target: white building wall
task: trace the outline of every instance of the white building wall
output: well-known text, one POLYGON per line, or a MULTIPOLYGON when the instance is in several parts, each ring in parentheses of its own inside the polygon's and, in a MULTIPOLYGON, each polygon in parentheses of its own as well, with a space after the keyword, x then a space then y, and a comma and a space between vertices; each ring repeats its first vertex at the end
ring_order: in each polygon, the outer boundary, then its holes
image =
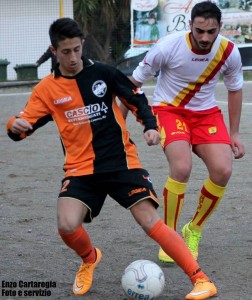
MULTIPOLYGON (((13 68, 18 64, 34 64, 37 60, 46 50, 50 42, 48 33, 50 24, 55 20, 60 17, 60 0, 0 0, 0 59, 7 59, 10 63, 7 68, 7 80, 16 80, 16 72, 13 68)), ((63 16, 73 18, 73 0, 63 0, 63 16)), ((41 78, 48 74, 51 68, 51 61, 50 59, 38 68, 38 77, 41 78)))

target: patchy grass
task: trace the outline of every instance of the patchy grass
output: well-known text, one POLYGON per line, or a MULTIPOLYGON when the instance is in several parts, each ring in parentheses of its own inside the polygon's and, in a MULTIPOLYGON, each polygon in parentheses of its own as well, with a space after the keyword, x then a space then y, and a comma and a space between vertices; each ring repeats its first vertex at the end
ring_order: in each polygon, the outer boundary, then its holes
POLYGON ((252 81, 252 71, 244 71, 244 80, 247 81, 252 81))

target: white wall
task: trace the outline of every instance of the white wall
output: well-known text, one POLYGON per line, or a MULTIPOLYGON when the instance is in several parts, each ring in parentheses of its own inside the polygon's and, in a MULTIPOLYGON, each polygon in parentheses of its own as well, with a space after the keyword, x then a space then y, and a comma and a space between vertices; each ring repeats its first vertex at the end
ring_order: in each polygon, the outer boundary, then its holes
MULTIPOLYGON (((0 0, 0 59, 7 59, 10 63, 7 68, 7 80, 16 80, 16 71, 12 68, 18 64, 34 64, 40 56, 45 52, 50 42, 48 32, 50 24, 56 19, 60 17, 60 0, 0 0)), ((62 0, 63 6, 64 17, 69 17, 73 18, 73 0, 62 0)), ((51 61, 49 60, 38 68, 38 77, 42 78, 50 72, 51 65, 51 61)))

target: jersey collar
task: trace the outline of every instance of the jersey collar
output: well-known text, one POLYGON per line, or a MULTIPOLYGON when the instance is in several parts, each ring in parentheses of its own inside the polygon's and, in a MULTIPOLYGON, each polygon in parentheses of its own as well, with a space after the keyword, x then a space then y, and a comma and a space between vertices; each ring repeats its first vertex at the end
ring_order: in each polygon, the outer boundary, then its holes
MULTIPOLYGON (((83 63, 83 68, 87 68, 93 65, 94 63, 93 61, 85 57, 82 57, 83 63)), ((53 77, 56 78, 61 76, 61 74, 59 68, 59 63, 57 63, 57 64, 54 71, 53 72, 53 77)))

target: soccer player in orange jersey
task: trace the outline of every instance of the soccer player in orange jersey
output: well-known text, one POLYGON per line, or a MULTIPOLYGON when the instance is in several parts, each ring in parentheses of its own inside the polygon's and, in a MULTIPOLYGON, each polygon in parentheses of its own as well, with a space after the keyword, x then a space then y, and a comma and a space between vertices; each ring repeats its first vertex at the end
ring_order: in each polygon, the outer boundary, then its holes
POLYGON ((75 251, 81 259, 81 265, 76 275, 73 286, 73 293, 78 295, 87 293, 92 285, 94 271, 102 258, 102 252, 94 246, 84 225, 99 215, 107 195, 109 195, 123 207, 129 210, 137 222, 151 239, 156 241, 168 255, 172 257, 188 276, 194 285, 192 292, 187 295, 185 299, 206 299, 217 293, 217 289, 200 267, 191 254, 182 238, 173 230, 168 227, 159 216, 156 209, 159 203, 152 185, 149 173, 143 169, 137 153, 137 148, 130 138, 125 121, 116 100, 116 95, 126 105, 130 108, 144 127, 144 137, 148 145, 157 145, 161 140, 156 118, 153 113, 143 92, 138 88, 123 74, 113 67, 82 57, 83 37, 80 27, 74 20, 67 18, 61 18, 52 23, 49 31, 53 53, 57 56, 58 63, 53 73, 47 76, 36 85, 23 111, 17 116, 11 117, 6 125, 9 137, 18 142, 30 135, 37 129, 52 119, 56 123, 65 153, 65 176, 62 182, 57 204, 58 228, 59 234, 66 245, 75 251))

